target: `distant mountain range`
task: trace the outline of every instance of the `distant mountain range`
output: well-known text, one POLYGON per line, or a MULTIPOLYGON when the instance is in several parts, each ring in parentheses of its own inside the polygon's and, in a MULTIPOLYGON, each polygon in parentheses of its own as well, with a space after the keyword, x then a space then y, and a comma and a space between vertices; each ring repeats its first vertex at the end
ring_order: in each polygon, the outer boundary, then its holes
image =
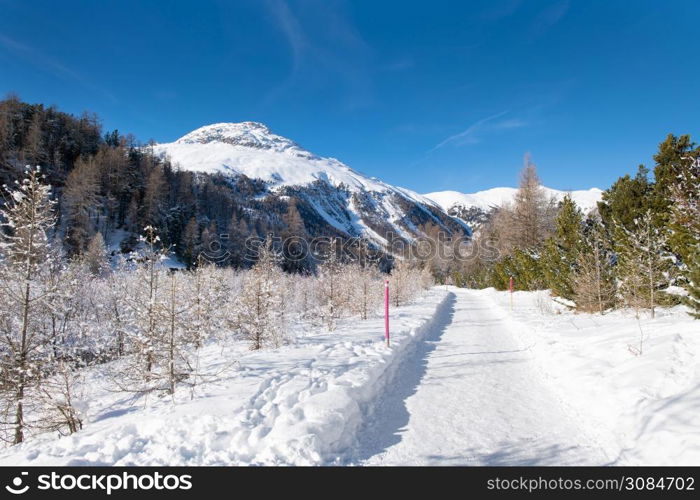
MULTIPOLYGON (((442 191, 430 193, 423 195, 437 204, 450 215, 459 218, 465 222, 473 229, 485 222, 491 209, 514 201, 517 188, 507 187, 499 187, 472 193, 463 193, 455 191, 442 191)), ((566 191, 543 187, 548 196, 558 201, 562 200, 565 195, 569 195, 582 211, 586 214, 593 210, 601 199, 603 191, 597 188, 582 190, 566 191)))
MULTIPOLYGON (((463 193, 455 191, 442 191, 429 193, 424 196, 441 206, 444 210, 448 210, 454 206, 459 205, 466 208, 475 207, 485 210, 513 201, 518 188, 504 187, 498 187, 473 193, 463 193)), ((603 191, 597 188, 582 190, 566 191, 543 187, 547 195, 558 200, 562 200, 567 193, 585 214, 593 209, 601 198, 603 191)))
MULTIPOLYGON (((176 168, 194 172, 229 177, 233 182, 242 176, 262 181, 264 186, 258 197, 264 197, 270 194, 283 198, 294 198, 300 207, 300 213, 307 227, 317 228, 313 235, 362 236, 386 248, 396 237, 409 241, 423 235, 426 227, 434 226, 455 236, 470 235, 473 229, 485 221, 490 210, 514 199, 517 188, 500 187, 474 193, 443 191, 422 195, 410 190, 391 185, 373 177, 368 177, 333 158, 321 157, 304 149, 292 140, 273 133, 265 124, 250 121, 238 123, 218 123, 199 128, 170 143, 155 144, 152 149, 159 156, 169 159, 176 168)), ((560 201, 567 192, 585 213, 591 211, 601 198, 602 190, 595 188, 570 192, 544 188, 551 197, 560 201)))

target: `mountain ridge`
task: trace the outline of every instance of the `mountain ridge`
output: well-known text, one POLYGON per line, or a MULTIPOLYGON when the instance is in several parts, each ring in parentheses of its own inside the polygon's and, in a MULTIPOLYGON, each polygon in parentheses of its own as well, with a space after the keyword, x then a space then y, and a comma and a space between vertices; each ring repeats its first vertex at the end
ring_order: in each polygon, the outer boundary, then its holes
POLYGON ((450 234, 469 235, 471 229, 460 220, 449 215, 433 201, 411 190, 389 184, 355 170, 337 159, 318 156, 304 149, 291 139, 275 134, 265 125, 259 122, 248 121, 237 123, 218 123, 203 126, 188 133, 173 142, 152 145, 153 151, 159 157, 168 158, 175 168, 200 173, 219 174, 232 180, 243 176, 264 181, 266 191, 260 195, 294 196, 307 204, 306 215, 315 211, 314 223, 322 220, 334 229, 353 237, 364 236, 385 247, 396 237, 410 241, 425 235, 421 228, 427 225, 436 225, 450 234))
MULTIPOLYGON (((511 187, 496 187, 472 193, 467 193, 451 190, 432 192, 423 195, 439 205, 446 211, 457 205, 467 208, 475 207, 484 210, 503 205, 505 203, 512 202, 518 189, 511 187)), ((588 212, 594 208, 597 202, 601 200, 603 190, 594 187, 586 190, 559 190, 543 186, 545 193, 556 200, 561 200, 567 193, 583 212, 588 212)))

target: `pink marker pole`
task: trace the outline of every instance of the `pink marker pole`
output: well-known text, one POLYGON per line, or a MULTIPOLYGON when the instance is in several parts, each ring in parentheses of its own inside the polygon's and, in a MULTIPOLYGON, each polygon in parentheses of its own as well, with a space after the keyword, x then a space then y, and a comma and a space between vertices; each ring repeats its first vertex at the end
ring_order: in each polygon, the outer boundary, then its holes
POLYGON ((389 320, 389 281, 388 278, 385 282, 385 292, 384 296, 385 302, 385 338, 387 347, 391 346, 390 345, 390 341, 389 320))
POLYGON ((510 309, 512 312, 513 308, 513 301, 514 283, 514 279, 511 275, 509 282, 510 300, 510 309))

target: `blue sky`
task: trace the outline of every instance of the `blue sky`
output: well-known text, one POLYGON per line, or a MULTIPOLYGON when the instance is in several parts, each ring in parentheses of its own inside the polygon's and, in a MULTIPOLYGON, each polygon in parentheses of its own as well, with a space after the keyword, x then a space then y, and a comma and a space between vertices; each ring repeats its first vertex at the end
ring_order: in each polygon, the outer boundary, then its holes
POLYGON ((53 104, 68 112, 95 111, 101 116, 105 128, 134 133, 141 140, 171 141, 204 124, 225 121, 258 120, 317 154, 337 157, 360 171, 421 192, 450 189, 469 192, 501 185, 515 185, 524 154, 530 151, 545 184, 562 189, 605 187, 641 162, 649 164, 656 146, 668 132, 698 135, 700 68, 698 64, 700 1, 625 0, 351 1, 318 0, 160 1, 155 0, 53 1, 0 0, 0 93, 15 91, 26 101, 53 104))

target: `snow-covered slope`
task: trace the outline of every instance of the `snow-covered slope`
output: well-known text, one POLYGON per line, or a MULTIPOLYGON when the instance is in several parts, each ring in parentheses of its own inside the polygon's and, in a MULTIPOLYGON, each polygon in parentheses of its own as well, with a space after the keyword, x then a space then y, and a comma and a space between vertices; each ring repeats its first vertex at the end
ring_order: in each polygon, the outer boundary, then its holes
POLYGON ((160 156, 166 156, 179 168, 195 172, 226 175, 234 178, 241 175, 265 181, 268 191, 282 195, 292 195, 305 201, 318 217, 334 229, 351 236, 367 236, 380 243, 385 243, 389 232, 410 240, 420 235, 419 226, 427 222, 438 224, 449 231, 469 231, 464 226, 444 213, 438 204, 415 192, 390 185, 372 177, 365 176, 336 159, 320 157, 302 148, 291 140, 273 133, 263 124, 254 122, 212 124, 193 131, 174 142, 154 145, 154 152, 160 156))
MULTIPOLYGON (((492 207, 499 206, 514 200, 517 189, 509 187, 498 187, 474 193, 463 193, 455 191, 444 191, 429 193, 424 196, 439 204, 446 211, 457 205, 466 208, 475 207, 485 211, 492 207)), ((549 196, 559 200, 563 199, 566 194, 570 195, 582 211, 587 212, 593 209, 601 198, 603 190, 596 188, 585 190, 563 191, 545 187, 543 188, 549 196)))
MULTIPOLYGON (((173 143, 155 145, 155 152, 166 153, 174 163, 187 170, 209 173, 240 174, 267 181, 273 186, 308 184, 318 180, 328 181, 334 185, 344 184, 353 189, 365 189, 375 191, 386 189, 390 186, 362 175, 335 159, 319 157, 303 149, 291 140, 272 133, 265 125, 255 122, 244 122, 240 123, 222 123, 205 126, 187 134, 173 143)), ((421 196, 414 194, 417 199, 421 196)))

